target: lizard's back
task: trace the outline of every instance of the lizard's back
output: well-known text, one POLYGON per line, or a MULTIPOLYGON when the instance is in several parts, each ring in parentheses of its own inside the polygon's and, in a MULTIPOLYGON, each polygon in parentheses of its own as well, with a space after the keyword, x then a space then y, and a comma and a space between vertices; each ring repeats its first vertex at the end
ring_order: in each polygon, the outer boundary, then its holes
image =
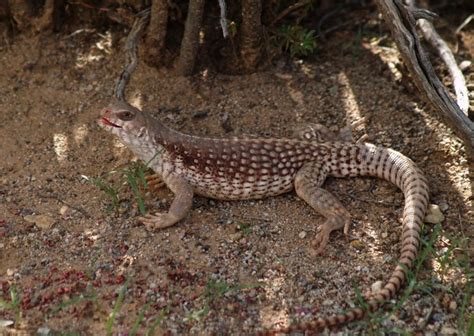
POLYGON ((292 189, 294 177, 303 164, 314 157, 314 150, 309 142, 302 141, 295 139, 265 139, 239 138, 219 139, 197 137, 180 134, 175 141, 171 140, 164 144, 164 155, 174 171, 180 175, 185 177, 194 188, 196 193, 208 197, 227 200, 244 199, 256 199, 285 193, 292 189))
POLYGON ((185 177, 194 188, 196 193, 208 197, 227 200, 246 199, 257 199, 281 194, 290 191, 293 187, 294 178, 298 171, 306 162, 315 161, 321 162, 333 176, 360 175, 360 160, 357 159, 363 146, 347 143, 316 143, 297 139, 285 138, 203 138, 177 133, 164 144, 164 155, 173 170, 180 175, 185 177), (359 169, 353 175, 339 170, 350 167, 359 169))

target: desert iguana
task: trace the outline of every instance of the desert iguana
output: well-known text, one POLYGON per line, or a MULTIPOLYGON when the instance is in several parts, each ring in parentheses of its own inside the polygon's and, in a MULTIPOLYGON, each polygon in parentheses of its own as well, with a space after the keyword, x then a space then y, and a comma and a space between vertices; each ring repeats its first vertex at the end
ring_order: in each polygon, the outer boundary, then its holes
POLYGON ((420 243, 420 233, 428 202, 428 185, 423 174, 410 159, 396 151, 366 143, 353 143, 345 131, 339 137, 320 125, 301 128, 294 138, 209 138, 187 135, 171 129, 142 111, 124 102, 115 102, 103 111, 98 123, 104 128, 114 134, 142 160, 150 166, 175 195, 168 213, 149 214, 139 219, 149 228, 159 229, 171 226, 183 219, 190 211, 194 194, 221 200, 259 199, 288 192, 294 188, 297 195, 325 217, 326 221, 321 225, 313 243, 317 253, 322 252, 326 245, 331 231, 343 228, 347 235, 350 222, 350 215, 337 198, 321 187, 326 177, 375 176, 396 184, 403 192, 406 200, 402 219, 401 252, 398 264, 383 288, 367 297, 366 308, 354 308, 344 313, 269 332, 315 331, 361 319, 368 311, 372 312, 394 297, 406 280, 406 274, 410 269, 416 257, 420 243))

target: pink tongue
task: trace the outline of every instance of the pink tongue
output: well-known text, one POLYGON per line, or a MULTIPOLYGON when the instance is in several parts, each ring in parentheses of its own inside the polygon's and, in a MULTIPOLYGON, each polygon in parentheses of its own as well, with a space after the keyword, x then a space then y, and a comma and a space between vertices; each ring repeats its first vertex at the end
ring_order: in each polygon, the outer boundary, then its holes
POLYGON ((106 118, 104 117, 102 117, 102 122, 103 124, 118 128, 122 128, 120 126, 113 123, 106 118))

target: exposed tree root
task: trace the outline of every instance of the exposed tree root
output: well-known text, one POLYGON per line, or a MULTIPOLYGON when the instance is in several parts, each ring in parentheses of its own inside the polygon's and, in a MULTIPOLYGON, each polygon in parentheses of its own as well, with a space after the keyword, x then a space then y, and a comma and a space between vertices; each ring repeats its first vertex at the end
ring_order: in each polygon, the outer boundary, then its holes
POLYGON ((163 63, 162 57, 165 46, 165 40, 167 32, 168 14, 168 9, 169 9, 167 0, 157 0, 152 2, 150 22, 147 32, 147 36, 145 42, 145 61, 149 64, 157 66, 163 63))
POLYGON ((242 18, 241 37, 240 52, 244 70, 249 71, 254 71, 262 57, 262 25, 261 21, 262 11, 262 2, 259 0, 241 0, 242 12, 242 18))
POLYGON ((199 48, 199 36, 203 15, 205 0, 190 0, 188 10, 184 34, 181 44, 180 53, 175 66, 176 74, 185 76, 193 73, 197 53, 199 48))

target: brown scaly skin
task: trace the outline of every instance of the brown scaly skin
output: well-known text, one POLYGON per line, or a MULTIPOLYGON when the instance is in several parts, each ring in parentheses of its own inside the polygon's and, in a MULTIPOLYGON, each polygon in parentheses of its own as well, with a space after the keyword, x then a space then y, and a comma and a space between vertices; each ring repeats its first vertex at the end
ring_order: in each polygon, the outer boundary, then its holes
POLYGON ((117 102, 102 111, 102 117, 98 122, 104 128, 114 134, 142 160, 157 173, 150 179, 155 185, 166 184, 176 196, 167 213, 146 216, 139 219, 150 229, 165 228, 173 225, 185 217, 191 208, 193 194, 197 194, 212 198, 226 200, 258 199, 281 194, 295 189, 296 193, 312 207, 326 217, 325 223, 321 225, 313 243, 317 253, 321 253, 326 245, 331 231, 343 228, 346 235, 350 224, 350 215, 339 201, 329 192, 321 188, 326 176, 344 177, 349 176, 376 176, 396 184, 403 192, 406 200, 402 219, 401 253, 398 264, 382 289, 366 297, 367 310, 355 308, 345 313, 317 319, 313 321, 263 333, 269 335, 299 331, 318 331, 364 318, 367 311, 373 312, 396 295, 406 280, 406 272, 411 269, 420 245, 420 233, 428 202, 428 187, 425 177, 412 161, 399 152, 367 143, 353 142, 351 134, 345 129, 338 135, 319 125, 309 125, 299 130, 294 138, 205 138, 183 134, 165 126, 145 113, 123 102, 117 102))

